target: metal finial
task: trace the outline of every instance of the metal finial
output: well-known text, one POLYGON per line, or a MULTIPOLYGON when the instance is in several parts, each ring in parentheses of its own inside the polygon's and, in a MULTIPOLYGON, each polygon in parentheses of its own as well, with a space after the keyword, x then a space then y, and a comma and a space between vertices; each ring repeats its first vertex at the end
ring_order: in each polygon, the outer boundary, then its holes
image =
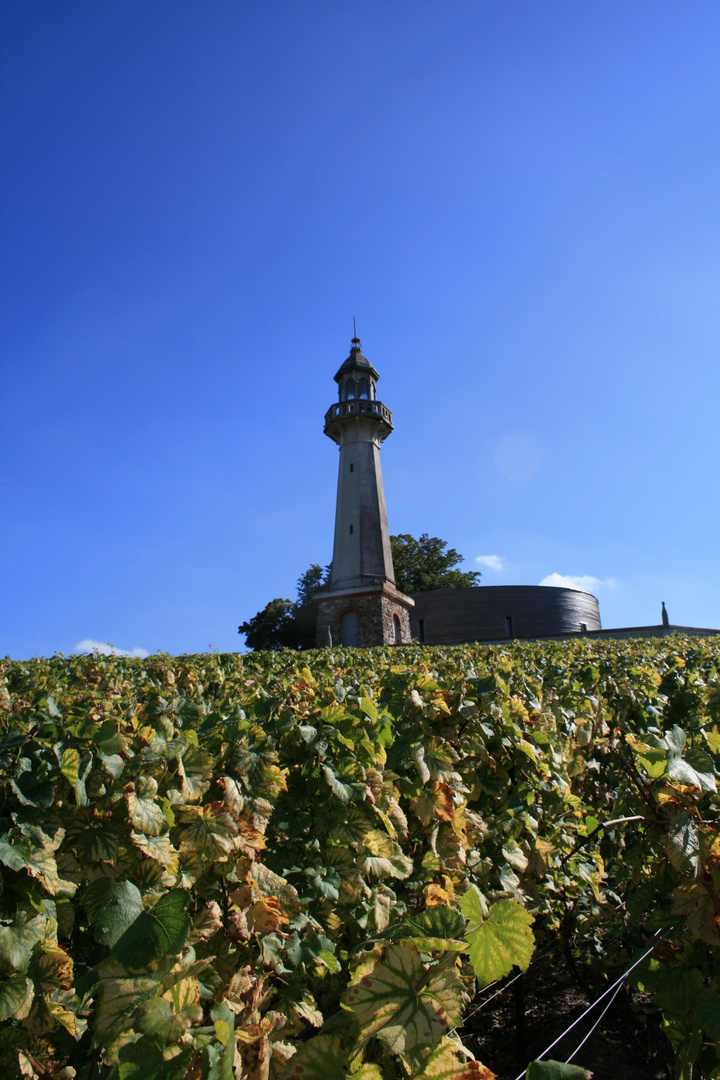
POLYGON ((357 335, 356 324, 356 320, 354 316, 353 319, 354 336, 352 340, 353 345, 360 345, 360 340, 357 335))

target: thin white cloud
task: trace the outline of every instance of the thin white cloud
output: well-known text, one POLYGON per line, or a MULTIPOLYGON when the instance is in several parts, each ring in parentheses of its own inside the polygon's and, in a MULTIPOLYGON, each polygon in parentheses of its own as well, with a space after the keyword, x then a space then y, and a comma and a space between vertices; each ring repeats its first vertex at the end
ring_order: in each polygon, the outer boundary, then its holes
POLYGON ((493 554, 488 555, 482 555, 475 557, 475 562, 492 570, 500 573, 504 568, 503 561, 503 557, 493 554))
POLYGON ((103 655, 136 658, 146 658, 149 654, 148 650, 137 647, 129 651, 117 648, 109 643, 105 643, 89 639, 84 639, 75 646, 73 653, 84 653, 97 652, 103 655))
POLYGON ((602 580, 590 575, 563 575, 555 572, 544 577, 539 584, 543 586, 561 587, 586 591, 590 591, 595 588, 607 587, 614 587, 617 582, 613 579, 602 580))

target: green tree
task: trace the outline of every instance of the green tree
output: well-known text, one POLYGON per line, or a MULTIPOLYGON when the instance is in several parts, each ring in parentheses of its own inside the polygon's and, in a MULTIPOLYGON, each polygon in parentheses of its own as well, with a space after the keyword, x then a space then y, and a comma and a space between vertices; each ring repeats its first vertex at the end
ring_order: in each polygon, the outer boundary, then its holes
POLYGON ((297 600, 295 606, 294 614, 298 644, 297 648, 315 648, 316 632, 318 612, 318 604, 313 595, 329 583, 331 566, 323 567, 318 564, 312 564, 299 578, 297 582, 297 600))
POLYGON ((294 613, 296 606, 290 599, 275 598, 251 619, 238 626, 238 633, 245 633, 247 646, 254 650, 277 650, 283 648, 298 648, 297 637, 297 630, 294 613))
POLYGON ((275 598, 252 618, 239 626, 238 632, 245 634, 247 647, 256 650, 276 650, 284 648, 302 649, 315 647, 318 604, 313 595, 329 581, 331 566, 324 567, 313 563, 297 580, 297 601, 275 598))
POLYGON ((481 573, 477 571, 465 572, 455 568, 463 561, 463 557, 453 548, 448 548, 447 542, 435 537, 430 538, 426 532, 417 539, 408 534, 395 535, 390 537, 396 585, 403 593, 415 593, 438 589, 450 589, 472 587, 479 584, 481 573))

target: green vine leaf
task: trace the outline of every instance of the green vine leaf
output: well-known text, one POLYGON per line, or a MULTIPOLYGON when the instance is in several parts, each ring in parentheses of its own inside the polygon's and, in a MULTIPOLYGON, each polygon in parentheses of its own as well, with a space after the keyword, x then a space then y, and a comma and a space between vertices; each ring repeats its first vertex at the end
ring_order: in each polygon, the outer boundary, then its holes
POLYGON ((681 872, 691 872, 694 868, 699 849, 699 840, 697 828, 687 812, 681 811, 672 819, 666 832, 663 836, 662 841, 670 861, 675 869, 681 872))
POLYGON ((39 915, 26 922, 17 922, 13 925, 0 925, 0 971, 9 973, 18 972, 24 972, 28 967, 35 945, 44 938, 48 923, 48 918, 44 915, 39 915))
POLYGON ((95 915, 94 938, 100 944, 113 947, 143 911, 143 904, 140 892, 132 882, 124 881, 110 886, 103 895, 101 905, 95 915))
POLYGON ((577 1065, 557 1062, 551 1059, 543 1061, 537 1059, 528 1066, 526 1074, 527 1080, 591 1080, 592 1072, 577 1065))
POLYGON ((502 900, 492 905, 486 920, 482 921, 482 909, 479 896, 472 889, 461 897, 460 904, 463 913, 470 920, 471 929, 467 937, 470 960, 481 988, 508 974, 516 966, 525 971, 529 965, 534 947, 534 937, 530 929, 533 919, 520 904, 512 900, 502 900))
POLYGON ((8 1020, 13 1017, 22 1018, 29 1012, 34 996, 34 989, 33 982, 23 974, 15 974, 9 978, 0 980, 0 1021, 8 1020))
POLYGON ((148 967, 152 962, 180 952, 188 936, 191 920, 185 910, 190 897, 186 890, 176 889, 165 893, 150 910, 141 913, 116 941, 113 950, 115 956, 126 968, 136 970, 148 967))

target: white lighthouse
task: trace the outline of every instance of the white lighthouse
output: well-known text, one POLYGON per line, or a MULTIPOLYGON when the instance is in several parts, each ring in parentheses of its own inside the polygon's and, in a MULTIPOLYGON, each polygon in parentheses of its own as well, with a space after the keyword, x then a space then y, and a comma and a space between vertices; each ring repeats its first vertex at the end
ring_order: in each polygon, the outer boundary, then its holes
POLYGON ((324 432, 339 446, 340 452, 332 572, 329 587, 316 596, 319 602, 317 645, 321 647, 329 643, 366 646, 410 642, 409 609, 415 604, 412 599, 396 589, 390 544, 380 459, 380 445, 393 429, 391 411, 377 399, 378 372, 363 354, 359 338, 353 337, 349 356, 334 377, 339 389, 338 401, 326 412, 324 432))

